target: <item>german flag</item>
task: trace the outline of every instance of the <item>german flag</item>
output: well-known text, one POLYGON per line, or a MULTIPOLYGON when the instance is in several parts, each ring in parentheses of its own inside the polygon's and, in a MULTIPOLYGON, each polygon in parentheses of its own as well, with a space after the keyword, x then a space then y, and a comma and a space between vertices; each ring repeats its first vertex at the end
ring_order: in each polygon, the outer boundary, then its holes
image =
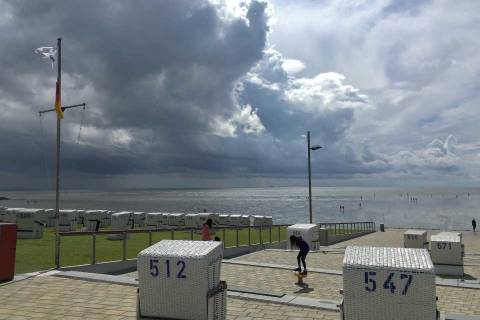
POLYGON ((61 89, 60 84, 57 80, 56 85, 56 91, 55 104, 55 108, 57 115, 60 119, 63 119, 64 116, 63 111, 61 107, 61 89))

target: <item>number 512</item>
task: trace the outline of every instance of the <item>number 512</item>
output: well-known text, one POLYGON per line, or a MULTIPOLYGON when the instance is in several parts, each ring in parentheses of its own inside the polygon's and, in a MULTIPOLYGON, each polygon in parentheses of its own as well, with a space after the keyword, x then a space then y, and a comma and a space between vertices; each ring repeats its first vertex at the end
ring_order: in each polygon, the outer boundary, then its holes
MULTIPOLYGON (((150 262, 150 274, 154 277, 158 277, 160 273, 159 267, 158 264, 158 259, 151 259, 150 262)), ((180 260, 176 264, 176 266, 180 268, 177 274, 177 278, 182 279, 186 278, 186 276, 184 273, 186 265, 186 263, 185 262, 180 260)), ((166 260, 165 263, 165 272, 166 278, 170 278, 171 277, 170 264, 170 260, 166 260)))

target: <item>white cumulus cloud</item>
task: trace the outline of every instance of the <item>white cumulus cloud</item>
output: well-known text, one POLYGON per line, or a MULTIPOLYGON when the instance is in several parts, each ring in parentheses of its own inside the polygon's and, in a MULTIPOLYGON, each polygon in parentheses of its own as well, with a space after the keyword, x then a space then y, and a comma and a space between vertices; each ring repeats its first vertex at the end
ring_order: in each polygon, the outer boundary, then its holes
POLYGON ((284 59, 282 65, 283 69, 289 74, 295 74, 305 69, 305 65, 302 61, 295 59, 284 59))
POLYGON ((223 137, 236 137, 240 131, 246 134, 252 134, 257 135, 263 133, 265 129, 257 113, 257 111, 248 104, 242 107, 238 107, 237 111, 230 119, 226 119, 219 117, 214 118, 210 125, 214 134, 223 137))
POLYGON ((333 72, 322 73, 312 78, 298 78, 291 81, 289 88, 285 91, 285 96, 293 103, 302 105, 313 110, 325 108, 332 109, 359 107, 367 107, 368 98, 367 95, 360 93, 359 90, 350 85, 343 84, 346 76, 333 72))

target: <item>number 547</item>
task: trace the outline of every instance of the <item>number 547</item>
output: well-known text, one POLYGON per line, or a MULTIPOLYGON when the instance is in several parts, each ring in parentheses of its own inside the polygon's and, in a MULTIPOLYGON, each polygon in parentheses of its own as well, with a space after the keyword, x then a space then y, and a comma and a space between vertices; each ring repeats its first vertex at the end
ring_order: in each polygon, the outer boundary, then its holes
MULTIPOLYGON (((364 275, 365 290, 369 292, 373 292, 377 290, 376 272, 365 272, 364 275)), ((391 290, 389 291, 394 294, 397 288, 394 282, 395 273, 391 272, 383 284, 383 289, 391 290)), ((401 280, 406 280, 404 284, 403 290, 401 292, 402 295, 407 295, 408 289, 411 284, 413 279, 413 275, 409 274, 403 274, 403 273, 399 275, 401 280)))

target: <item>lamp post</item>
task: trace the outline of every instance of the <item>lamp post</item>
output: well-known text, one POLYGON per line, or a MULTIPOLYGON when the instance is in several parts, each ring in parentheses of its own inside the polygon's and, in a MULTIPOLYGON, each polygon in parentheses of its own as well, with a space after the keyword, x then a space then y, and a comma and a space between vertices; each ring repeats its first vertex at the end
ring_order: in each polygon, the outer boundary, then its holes
POLYGON ((311 160, 310 151, 313 150, 317 150, 322 148, 322 146, 318 145, 316 145, 310 146, 310 131, 307 131, 307 140, 308 160, 308 171, 309 191, 309 212, 310 224, 314 223, 313 222, 312 211, 312 200, 311 181, 311 160))

